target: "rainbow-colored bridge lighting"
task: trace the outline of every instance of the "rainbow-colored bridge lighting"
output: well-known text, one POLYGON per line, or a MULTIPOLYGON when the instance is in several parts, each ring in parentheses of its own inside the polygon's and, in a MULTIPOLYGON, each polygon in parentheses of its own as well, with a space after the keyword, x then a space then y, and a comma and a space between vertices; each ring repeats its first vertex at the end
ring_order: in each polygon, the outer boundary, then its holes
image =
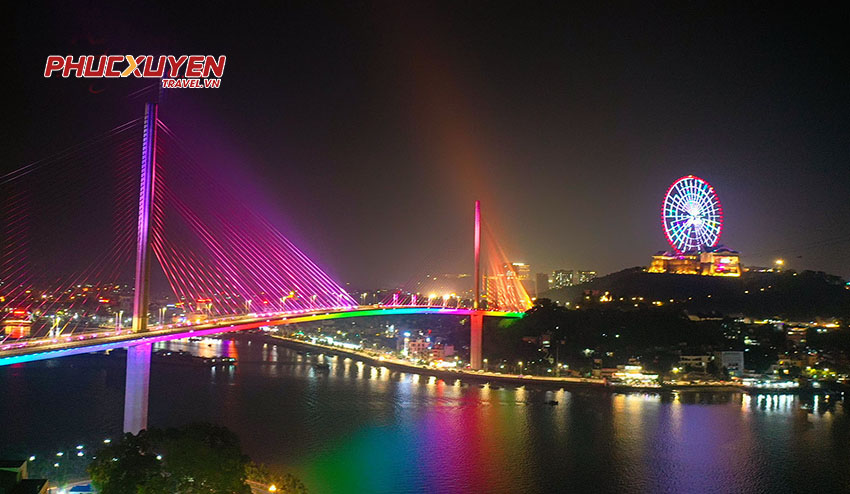
POLYGON ((225 333, 254 329, 265 326, 278 326, 298 323, 349 318, 431 314, 453 316, 469 316, 476 312, 492 317, 511 318, 521 318, 525 314, 521 312, 493 311, 475 311, 471 309, 459 308, 408 307, 358 308, 343 308, 310 312, 256 314, 237 319, 203 322, 193 325, 181 325, 143 333, 120 333, 108 339, 113 341, 105 341, 96 339, 63 341, 54 345, 39 345, 34 341, 29 345, 5 352, 6 356, 0 356, 0 366, 10 365, 115 349, 192 337, 208 336, 225 333))

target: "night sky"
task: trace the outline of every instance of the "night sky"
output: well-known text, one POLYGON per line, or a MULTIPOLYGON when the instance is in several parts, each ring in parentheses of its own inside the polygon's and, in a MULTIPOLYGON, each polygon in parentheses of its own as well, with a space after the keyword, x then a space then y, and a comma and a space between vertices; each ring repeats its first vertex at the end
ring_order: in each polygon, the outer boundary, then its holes
POLYGON ((141 115, 148 80, 116 80, 91 89, 87 80, 42 77, 47 54, 225 54, 228 60, 220 90, 169 90, 161 111, 162 120, 181 135, 209 168, 229 182, 337 279, 369 288, 404 281, 424 267, 445 272, 471 271, 472 200, 482 199, 484 215, 513 259, 531 263, 533 271, 593 269, 603 273, 648 263, 652 253, 667 248, 660 222, 660 205, 667 187, 681 175, 696 174, 716 186, 726 217, 722 243, 741 252, 744 264, 764 265, 781 256, 795 269, 815 269, 850 276, 850 5, 837 3, 797 4, 797 10, 780 10, 774 1, 743 6, 709 3, 589 2, 386 2, 325 6, 309 1, 270 11, 241 1, 222 5, 121 7, 84 2, 46 7, 14 2, 6 70, 2 165, 6 172, 141 115))

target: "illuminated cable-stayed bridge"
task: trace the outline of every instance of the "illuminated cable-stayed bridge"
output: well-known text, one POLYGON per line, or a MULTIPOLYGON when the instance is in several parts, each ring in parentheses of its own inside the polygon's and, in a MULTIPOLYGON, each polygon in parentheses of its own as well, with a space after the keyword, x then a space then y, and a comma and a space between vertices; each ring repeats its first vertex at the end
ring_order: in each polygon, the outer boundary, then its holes
POLYGON ((132 433, 146 428, 151 344, 161 341, 328 319, 420 314, 468 316, 470 320, 470 362, 472 369, 482 368, 481 337, 484 316, 519 317, 532 303, 520 281, 498 267, 508 264, 498 248, 488 257, 493 270, 481 273, 481 237, 480 204, 475 205, 474 254, 474 296, 467 304, 455 299, 454 306, 412 293, 377 306, 362 306, 278 230, 207 173, 169 128, 157 118, 157 105, 148 104, 144 118, 120 126, 102 136, 1 176, 0 306, 4 333, 0 346, 0 366, 118 348, 128 348, 124 430, 132 433), (158 273, 173 295, 172 310, 178 309, 185 317, 169 325, 164 319, 169 306, 155 307, 150 298, 151 281, 158 273), (125 329, 122 306, 130 313, 132 325, 125 329), (101 225, 112 224, 113 235, 106 239, 101 225), (133 288, 113 281, 133 277, 133 288), (486 277, 485 298, 480 295, 481 283, 486 277), (148 320, 159 311, 159 325, 148 320), (70 271, 72 275, 54 275, 50 273, 70 271))

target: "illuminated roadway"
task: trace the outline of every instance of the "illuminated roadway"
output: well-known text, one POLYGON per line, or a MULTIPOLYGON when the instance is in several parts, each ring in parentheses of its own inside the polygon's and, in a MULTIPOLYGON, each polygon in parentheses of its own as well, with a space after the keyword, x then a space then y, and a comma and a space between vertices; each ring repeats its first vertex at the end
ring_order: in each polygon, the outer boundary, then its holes
MULTIPOLYGON (((475 310, 463 308, 448 308, 428 306, 360 306, 273 313, 227 316, 194 323, 182 323, 151 327, 147 332, 134 333, 129 330, 110 330, 36 339, 21 340, 0 344, 0 366, 128 347, 150 343, 254 329, 264 326, 274 326, 342 318, 432 314, 465 316, 473 314, 475 310)), ((484 316, 518 318, 525 314, 519 312, 480 311, 484 316)))

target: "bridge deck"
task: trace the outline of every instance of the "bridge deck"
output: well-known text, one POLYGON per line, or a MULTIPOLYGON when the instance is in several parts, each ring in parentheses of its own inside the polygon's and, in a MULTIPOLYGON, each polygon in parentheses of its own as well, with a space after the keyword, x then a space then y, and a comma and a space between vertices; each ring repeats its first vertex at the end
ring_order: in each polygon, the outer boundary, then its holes
MULTIPOLYGON (((127 331, 111 331, 104 333, 70 335, 51 338, 24 340, 0 345, 0 366, 128 347, 148 343, 153 343, 197 336, 204 336, 253 329, 264 326, 274 326, 342 318, 432 314, 461 316, 474 314, 473 309, 420 306, 391 307, 385 306, 369 306, 365 307, 328 309, 287 313, 253 314, 227 317, 196 323, 177 324, 151 328, 148 332, 138 333, 127 331)), ((515 318, 522 317, 524 313, 495 311, 481 311, 485 316, 515 318)))

